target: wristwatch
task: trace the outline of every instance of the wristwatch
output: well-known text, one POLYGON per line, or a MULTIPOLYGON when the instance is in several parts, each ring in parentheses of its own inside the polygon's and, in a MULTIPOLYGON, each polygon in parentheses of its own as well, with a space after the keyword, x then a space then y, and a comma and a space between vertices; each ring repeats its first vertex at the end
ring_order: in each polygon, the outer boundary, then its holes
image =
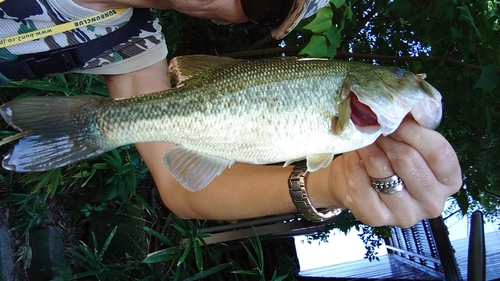
POLYGON ((317 209, 313 207, 308 195, 305 184, 305 179, 308 174, 307 167, 303 166, 295 166, 288 180, 289 191, 293 202, 296 207, 299 214, 304 218, 310 221, 315 222, 323 222, 332 218, 339 215, 342 211, 342 209, 331 208, 329 209, 317 209))

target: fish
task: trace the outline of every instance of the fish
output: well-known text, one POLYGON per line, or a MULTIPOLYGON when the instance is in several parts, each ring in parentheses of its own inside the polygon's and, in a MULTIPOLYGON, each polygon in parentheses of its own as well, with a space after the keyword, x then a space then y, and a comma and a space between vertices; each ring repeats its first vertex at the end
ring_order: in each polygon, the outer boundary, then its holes
POLYGON ((15 99, 0 106, 0 114, 9 125, 20 131, 20 140, 3 159, 2 166, 7 170, 19 172, 43 171, 65 166, 78 161, 101 154, 124 145, 145 142, 169 142, 177 145, 165 151, 163 161, 177 181, 190 191, 200 190, 236 162, 255 164, 282 163, 286 166, 301 160, 306 160, 307 170, 313 172, 328 166, 336 155, 371 145, 379 136, 393 133, 405 117, 410 114, 422 127, 434 129, 438 126, 442 115, 441 93, 425 80, 425 74, 415 74, 397 67, 374 65, 350 61, 291 57, 249 60, 203 55, 175 57, 169 65, 169 75, 176 87, 163 91, 135 97, 119 99, 100 96, 44 96, 15 99))

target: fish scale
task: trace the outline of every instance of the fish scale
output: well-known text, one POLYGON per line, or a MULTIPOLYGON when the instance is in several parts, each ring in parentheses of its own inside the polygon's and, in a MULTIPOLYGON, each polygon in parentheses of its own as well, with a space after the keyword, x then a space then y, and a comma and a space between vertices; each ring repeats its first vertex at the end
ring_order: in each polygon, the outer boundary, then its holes
POLYGON ((383 67, 347 61, 287 58, 246 61, 204 56, 188 56, 174 59, 173 70, 186 77, 178 80, 179 86, 174 89, 142 96, 117 100, 94 96, 66 97, 37 97, 15 100, 0 106, 0 113, 7 123, 23 132, 25 136, 3 160, 3 168, 16 171, 37 171, 55 168, 108 151, 125 144, 145 142, 166 142, 178 145, 164 153, 164 163, 178 181, 188 189, 193 191, 201 189, 235 161, 256 164, 283 162, 287 165, 293 161, 307 159, 308 171, 314 171, 330 164, 333 155, 369 145, 380 135, 391 133, 408 113, 424 118, 415 118, 422 125, 431 128, 436 127, 441 117, 441 98, 439 93, 420 76, 397 68, 383 67), (352 120, 362 122, 364 116, 353 118, 352 114, 362 115, 367 112, 372 119, 370 125, 354 124, 352 120), (351 95, 357 95, 354 103, 349 102, 351 95), (202 68, 197 66, 201 60, 207 62, 202 68), (351 111, 351 106, 360 107, 364 109, 351 111))

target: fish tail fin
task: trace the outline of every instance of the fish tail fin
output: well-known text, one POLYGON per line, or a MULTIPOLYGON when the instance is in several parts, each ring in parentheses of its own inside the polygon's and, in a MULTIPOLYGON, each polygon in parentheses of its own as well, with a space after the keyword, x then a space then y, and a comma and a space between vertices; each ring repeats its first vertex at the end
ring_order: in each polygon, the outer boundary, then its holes
POLYGON ((2 166, 8 170, 20 172, 30 172, 50 170, 87 158, 101 154, 114 148, 101 135, 97 125, 95 112, 99 109, 99 104, 106 98, 94 96, 81 96, 77 97, 34 97, 15 100, 0 106, 0 114, 7 123, 21 132, 25 135, 3 159, 2 166))

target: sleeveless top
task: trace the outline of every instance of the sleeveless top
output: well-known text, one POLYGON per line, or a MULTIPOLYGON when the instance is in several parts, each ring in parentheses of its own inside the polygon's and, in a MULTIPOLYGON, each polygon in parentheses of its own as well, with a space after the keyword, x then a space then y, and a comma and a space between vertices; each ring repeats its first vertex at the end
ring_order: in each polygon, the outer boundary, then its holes
MULTIPOLYGON (((141 69, 164 59, 167 54, 167 48, 157 17, 152 17, 139 31, 126 42, 120 44, 87 61, 83 67, 71 71, 76 72, 100 74, 121 74, 141 69)), ((0 4, 0 38, 7 37, 64 23, 95 15, 100 12, 77 5, 71 0, 6 0, 0 4)), ((85 26, 61 33, 51 35, 43 38, 6 47, 0 49, 0 63, 16 60, 19 55, 44 52, 77 45, 110 33, 121 27, 131 18, 133 8, 129 8, 124 12, 114 17, 95 24, 85 26)))

